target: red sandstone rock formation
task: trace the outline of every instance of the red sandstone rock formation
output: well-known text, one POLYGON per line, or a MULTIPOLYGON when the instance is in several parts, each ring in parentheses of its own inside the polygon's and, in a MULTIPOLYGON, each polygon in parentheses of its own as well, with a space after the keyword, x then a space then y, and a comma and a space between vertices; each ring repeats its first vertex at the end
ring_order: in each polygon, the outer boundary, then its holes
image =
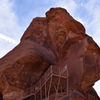
POLYGON ((0 92, 2 99, 7 100, 18 100, 21 96, 25 95, 24 92, 26 89, 35 84, 47 69, 50 65, 65 66, 67 63, 69 74, 69 91, 72 91, 67 95, 62 95, 61 99, 58 100, 99 100, 99 98, 96 93, 94 89, 92 87, 96 81, 100 79, 100 49, 96 43, 94 42, 92 38, 85 33, 85 29, 83 25, 74 19, 69 14, 65 9, 59 8, 51 8, 46 14, 46 18, 40 18, 38 17, 34 19, 33 20, 25 32, 21 39, 21 41, 18 46, 17 46, 11 51, 2 58, 0 60, 0 92))

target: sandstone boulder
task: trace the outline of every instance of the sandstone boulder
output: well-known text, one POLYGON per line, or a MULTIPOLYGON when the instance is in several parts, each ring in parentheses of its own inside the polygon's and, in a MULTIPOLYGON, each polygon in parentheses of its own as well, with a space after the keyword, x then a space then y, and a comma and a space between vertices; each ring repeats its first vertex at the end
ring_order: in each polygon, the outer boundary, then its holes
POLYGON ((99 98, 96 93, 94 89, 92 87, 96 81, 100 80, 100 49, 99 47, 90 36, 86 34, 84 26, 79 22, 74 19, 65 9, 61 8, 52 8, 46 13, 46 17, 42 18, 40 17, 34 18, 22 37, 20 43, 11 51, 2 58, 0 60, 0 90, 1 98, 5 100, 18 100, 20 97, 25 95, 24 92, 26 90, 30 87, 36 83, 43 74, 48 69, 50 65, 64 66, 67 64, 68 68, 69 78, 69 91, 73 91, 68 95, 64 96, 62 94, 62 99, 58 99, 61 100, 99 100, 99 98), (79 98, 81 99, 77 99, 77 97, 79 98))

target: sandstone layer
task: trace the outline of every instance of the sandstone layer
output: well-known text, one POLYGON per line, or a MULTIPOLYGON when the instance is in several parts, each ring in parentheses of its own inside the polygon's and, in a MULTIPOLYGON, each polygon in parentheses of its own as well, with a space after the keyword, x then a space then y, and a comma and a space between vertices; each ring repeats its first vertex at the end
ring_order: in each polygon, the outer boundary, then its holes
POLYGON ((95 91, 92 86, 100 79, 100 49, 99 47, 89 35, 87 35, 84 26, 79 22, 74 19, 65 9, 61 8, 52 8, 46 13, 46 17, 41 18, 41 17, 34 18, 22 37, 20 43, 12 50, 2 58, 0 60, 0 94, 1 98, 0 100, 18 100, 21 96, 25 95, 24 92, 26 90, 30 87, 36 83, 43 74, 49 67, 50 65, 65 66, 67 63, 69 75, 69 91, 72 91, 67 95, 61 95, 61 98, 58 100, 98 100, 100 99, 95 91))

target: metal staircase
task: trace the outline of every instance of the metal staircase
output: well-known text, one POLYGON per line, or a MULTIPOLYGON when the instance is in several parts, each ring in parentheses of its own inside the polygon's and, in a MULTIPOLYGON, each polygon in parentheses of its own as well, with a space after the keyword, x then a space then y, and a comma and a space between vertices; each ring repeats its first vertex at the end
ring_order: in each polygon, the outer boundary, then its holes
POLYGON ((50 100, 52 99, 50 99, 50 95, 54 93, 55 95, 55 96, 52 100, 53 100, 57 100, 58 96, 58 93, 66 92, 67 95, 68 93, 68 72, 67 65, 63 67, 55 66, 56 65, 51 65, 48 69, 40 79, 34 86, 29 89, 29 91, 27 91, 27 96, 26 96, 20 100, 50 100))

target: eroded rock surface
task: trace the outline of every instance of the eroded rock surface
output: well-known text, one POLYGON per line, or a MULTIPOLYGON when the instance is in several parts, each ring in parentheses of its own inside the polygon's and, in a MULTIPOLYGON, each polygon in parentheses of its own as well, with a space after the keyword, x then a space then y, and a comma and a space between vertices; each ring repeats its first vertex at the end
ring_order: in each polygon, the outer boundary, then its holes
POLYGON ((36 83, 50 65, 65 66, 67 63, 69 75, 69 91, 72 91, 69 95, 63 96, 63 94, 60 100, 98 100, 100 99, 97 95, 95 91, 92 87, 96 81, 100 79, 100 49, 97 44, 93 41, 92 37, 88 36, 85 32, 85 29, 83 25, 74 19, 69 14, 65 9, 61 8, 52 8, 46 13, 46 17, 43 18, 39 17, 33 19, 33 20, 25 32, 21 39, 21 42, 11 51, 2 58, 0 60, 0 90, 1 98, 5 100, 18 100, 21 96, 25 95, 24 91, 36 83))

